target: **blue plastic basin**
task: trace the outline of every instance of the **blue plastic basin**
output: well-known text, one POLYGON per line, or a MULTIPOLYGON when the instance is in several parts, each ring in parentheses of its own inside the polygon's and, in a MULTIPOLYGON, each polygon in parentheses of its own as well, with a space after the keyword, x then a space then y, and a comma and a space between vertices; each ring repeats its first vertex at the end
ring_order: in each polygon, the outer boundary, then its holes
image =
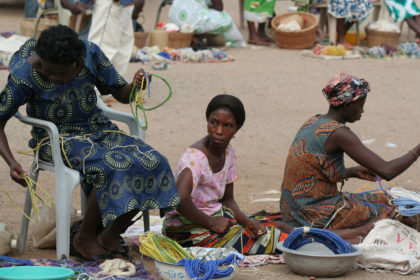
POLYGON ((16 266, 14 267, 0 268, 0 280, 39 280, 43 279, 48 280, 67 280, 74 275, 74 271, 70 269, 66 268, 59 267, 45 266, 16 266))

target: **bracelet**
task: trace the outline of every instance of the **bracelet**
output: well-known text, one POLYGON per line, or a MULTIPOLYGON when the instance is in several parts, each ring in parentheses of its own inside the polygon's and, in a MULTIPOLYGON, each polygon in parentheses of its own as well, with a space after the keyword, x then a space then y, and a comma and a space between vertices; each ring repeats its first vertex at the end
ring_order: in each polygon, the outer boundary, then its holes
POLYGON ((416 161, 418 159, 419 155, 416 154, 413 150, 409 150, 409 154, 410 152, 413 156, 414 155, 416 161))

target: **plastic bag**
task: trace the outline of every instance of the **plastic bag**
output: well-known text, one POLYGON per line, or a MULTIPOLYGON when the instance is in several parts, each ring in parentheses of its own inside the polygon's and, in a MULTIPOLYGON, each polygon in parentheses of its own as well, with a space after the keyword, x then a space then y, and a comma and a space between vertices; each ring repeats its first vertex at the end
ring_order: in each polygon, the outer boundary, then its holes
MULTIPOLYGON (((30 223, 30 230, 34 247, 39 249, 56 248, 56 219, 55 215, 56 209, 54 204, 51 208, 46 205, 40 206, 40 211, 38 215, 38 223, 30 223)), ((81 220, 81 216, 77 216, 77 210, 72 206, 71 212, 70 223, 70 227, 78 221, 81 220)))
POLYGON ((12 243, 13 239, 15 244, 17 240, 17 234, 13 232, 10 231, 5 223, 0 222, 0 255, 4 255, 11 251, 12 245, 12 243))

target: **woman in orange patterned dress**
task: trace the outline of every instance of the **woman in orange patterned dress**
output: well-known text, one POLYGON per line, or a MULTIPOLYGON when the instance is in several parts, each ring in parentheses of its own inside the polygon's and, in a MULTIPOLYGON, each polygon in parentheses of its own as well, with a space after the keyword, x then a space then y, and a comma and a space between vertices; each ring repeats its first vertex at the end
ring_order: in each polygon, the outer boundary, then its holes
POLYGON ((313 116, 300 128, 291 145, 286 163, 281 195, 280 206, 284 221, 292 227, 309 226, 333 230, 348 229, 356 228, 370 223, 380 217, 396 218, 408 224, 413 225, 408 217, 401 217, 396 211, 396 206, 391 203, 390 199, 386 193, 345 193, 338 190, 337 183, 352 178, 357 178, 373 181, 379 176, 386 180, 390 180, 399 175, 415 162, 420 154, 420 145, 416 146, 403 155, 390 161, 386 161, 365 146, 357 136, 344 124, 359 121, 364 111, 363 108, 370 88, 366 80, 357 78, 351 75, 341 73, 331 78, 323 92, 330 105, 329 110, 326 114, 313 116), (348 168, 344 166, 344 152, 361 166, 348 168))

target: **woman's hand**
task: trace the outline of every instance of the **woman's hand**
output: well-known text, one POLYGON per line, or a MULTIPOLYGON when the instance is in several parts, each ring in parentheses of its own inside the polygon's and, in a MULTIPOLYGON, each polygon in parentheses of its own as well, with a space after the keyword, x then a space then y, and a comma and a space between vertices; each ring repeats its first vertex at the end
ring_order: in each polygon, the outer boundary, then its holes
POLYGON ((376 176, 377 175, 368 169, 362 166, 358 166, 356 167, 348 168, 346 171, 347 177, 353 177, 365 180, 371 181, 375 181, 377 180, 376 176))
POLYGON ((27 173, 23 170, 21 165, 17 162, 10 166, 10 175, 13 180, 14 181, 24 187, 26 187, 26 182, 23 178, 23 175, 27 175, 27 173))
POLYGON ((246 230, 250 233, 252 238, 255 239, 256 239, 267 232, 266 228, 264 225, 257 221, 252 219, 248 219, 248 220, 245 227, 246 227, 246 230))
POLYGON ((211 219, 209 227, 210 230, 219 234, 226 232, 234 223, 231 219, 221 216, 217 216, 215 217, 211 217, 211 219))
MULTIPOLYGON (((145 72, 144 69, 141 68, 135 73, 132 84, 135 84, 140 90, 140 87, 143 91, 145 89, 147 85, 145 72), (142 86, 143 84, 143 88, 142 86)), ((149 84, 151 81, 151 77, 149 73, 147 73, 147 77, 149 78, 149 84)))

